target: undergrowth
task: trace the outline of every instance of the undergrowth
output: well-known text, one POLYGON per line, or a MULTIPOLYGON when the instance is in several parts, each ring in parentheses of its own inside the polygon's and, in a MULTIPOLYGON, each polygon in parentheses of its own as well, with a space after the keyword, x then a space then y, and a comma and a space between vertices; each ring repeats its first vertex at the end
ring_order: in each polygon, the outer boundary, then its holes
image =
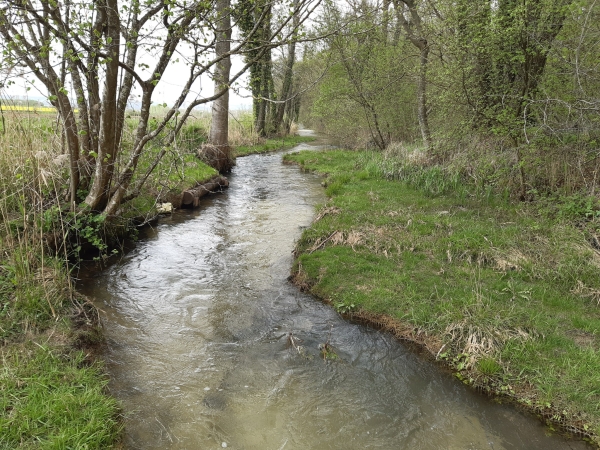
POLYGON ((309 142, 314 140, 314 137, 291 135, 282 137, 265 139, 257 137, 254 142, 244 145, 236 145, 234 152, 235 156, 244 156, 259 153, 265 153, 290 148, 304 142, 309 142))

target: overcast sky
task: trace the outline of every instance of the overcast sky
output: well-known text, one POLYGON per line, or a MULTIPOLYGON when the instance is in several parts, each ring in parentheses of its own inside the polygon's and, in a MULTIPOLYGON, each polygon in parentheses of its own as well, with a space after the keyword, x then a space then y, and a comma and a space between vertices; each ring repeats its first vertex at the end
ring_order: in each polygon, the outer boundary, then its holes
MULTIPOLYGON (((166 103, 171 106, 180 93, 186 81, 189 71, 184 62, 180 61, 171 64, 158 84, 153 99, 155 104, 166 103)), ((47 91, 41 82, 35 79, 33 75, 27 73, 23 75, 9 78, 16 83, 3 89, 6 96, 20 99, 27 98, 40 101, 47 98, 47 91)), ((252 104, 250 92, 245 87, 248 82, 247 72, 235 83, 230 94, 230 109, 250 109, 252 104)), ((214 87, 212 80, 207 74, 195 83, 189 96, 191 100, 198 94, 207 97, 213 95, 214 87)), ((232 74, 241 69, 243 65, 241 58, 234 56, 232 60, 232 74)), ((202 109, 210 108, 210 104, 201 105, 202 109)), ((74 95, 70 93, 70 96, 74 102, 74 95)), ((71 84, 67 82, 69 90, 71 84)), ((4 78, 0 81, 7 82, 4 78)), ((137 94, 141 93, 138 88, 137 94)))

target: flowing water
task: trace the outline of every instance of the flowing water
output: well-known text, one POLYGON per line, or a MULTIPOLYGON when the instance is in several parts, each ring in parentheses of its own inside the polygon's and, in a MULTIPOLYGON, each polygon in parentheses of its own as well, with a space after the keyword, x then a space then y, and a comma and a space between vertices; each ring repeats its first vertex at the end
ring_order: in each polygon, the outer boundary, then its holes
MULTIPOLYGON (((431 363, 416 355, 388 334, 344 321, 330 308, 288 283, 294 242, 313 218, 315 205, 325 200, 319 177, 281 163, 281 153, 240 158, 230 178, 231 186, 226 192, 204 200, 198 210, 178 212, 148 232, 136 248, 103 273, 88 273, 81 287, 98 305, 108 343, 106 358, 111 379, 110 390, 122 403, 126 416, 126 447, 133 449, 212 449, 223 448, 255 450, 310 449, 528 449, 587 449, 584 443, 549 435, 538 421, 476 394, 431 363), (326 362, 320 357, 318 345, 329 340, 340 360, 326 362), (288 332, 300 340, 301 352, 289 345, 288 332)), ((304 144, 295 149, 312 148, 304 144)))

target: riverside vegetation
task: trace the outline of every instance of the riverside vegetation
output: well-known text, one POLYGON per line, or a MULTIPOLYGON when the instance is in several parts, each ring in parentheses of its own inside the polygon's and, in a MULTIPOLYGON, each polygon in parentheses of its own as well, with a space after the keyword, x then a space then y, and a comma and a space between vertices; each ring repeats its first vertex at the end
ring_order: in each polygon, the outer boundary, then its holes
MULTIPOLYGON (((65 182, 65 170, 55 151, 61 138, 54 131, 51 116, 36 115, 25 118, 6 119, 0 141, 0 330, 0 448, 110 448, 119 439, 120 423, 118 404, 106 392, 107 379, 101 364, 93 358, 94 350, 102 341, 98 328, 96 313, 86 301, 75 293, 67 261, 73 255, 65 255, 66 248, 53 256, 48 253, 47 239, 59 210, 46 207, 58 201, 65 182)), ((77 224, 78 217, 70 217, 81 236, 86 234, 101 246, 97 233, 101 223, 77 224)))
POLYGON ((514 400, 540 415, 549 425, 573 432, 598 444, 600 440, 600 364, 598 331, 600 327, 600 255, 597 238, 600 220, 595 198, 572 196, 524 204, 480 188, 449 168, 424 163, 418 148, 396 145, 384 152, 338 150, 292 153, 284 159, 326 175, 324 184, 330 200, 321 207, 314 222, 297 243, 294 282, 329 303, 342 314, 391 330, 400 338, 419 343, 435 357, 449 365, 458 379, 489 393, 514 400))
MULTIPOLYGON (((170 195, 213 177, 218 173, 195 156, 196 149, 206 140, 210 116, 201 114, 185 126, 139 195, 124 205, 118 219, 108 224, 99 216, 76 215, 60 208, 68 183, 68 170, 61 155, 61 138, 52 115, 11 111, 5 113, 4 124, 0 138, 0 409, 0 448, 119 448, 121 423, 119 406, 106 390, 108 380, 101 362, 95 357, 104 342, 94 307, 74 290, 72 277, 76 272, 79 259, 90 254, 100 261, 119 251, 119 241, 126 235, 134 236, 138 226, 152 220, 157 214, 156 205, 170 195)), ((307 139, 296 137, 266 140, 250 132, 251 118, 242 113, 231 125, 230 134, 232 141, 245 154, 273 150, 307 139)), ((141 168, 147 167, 162 146, 159 138, 140 163, 141 168)), ((132 132, 133 121, 126 128, 132 132)))

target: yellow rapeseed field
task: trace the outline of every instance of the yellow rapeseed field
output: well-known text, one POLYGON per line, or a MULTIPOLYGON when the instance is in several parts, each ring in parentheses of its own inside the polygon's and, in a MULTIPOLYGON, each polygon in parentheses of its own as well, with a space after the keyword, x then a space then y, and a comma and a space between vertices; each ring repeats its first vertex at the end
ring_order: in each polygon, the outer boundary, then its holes
MULTIPOLYGON (((49 107, 29 106, 7 105, 2 105, 2 110, 7 111, 22 112, 45 113, 55 113, 58 111, 53 107, 49 107)), ((79 111, 75 108, 74 111, 76 113, 79 111)))
POLYGON ((54 107, 39 107, 27 106, 7 105, 3 105, 2 108, 6 111, 33 112, 37 112, 52 113, 57 111, 54 107))

